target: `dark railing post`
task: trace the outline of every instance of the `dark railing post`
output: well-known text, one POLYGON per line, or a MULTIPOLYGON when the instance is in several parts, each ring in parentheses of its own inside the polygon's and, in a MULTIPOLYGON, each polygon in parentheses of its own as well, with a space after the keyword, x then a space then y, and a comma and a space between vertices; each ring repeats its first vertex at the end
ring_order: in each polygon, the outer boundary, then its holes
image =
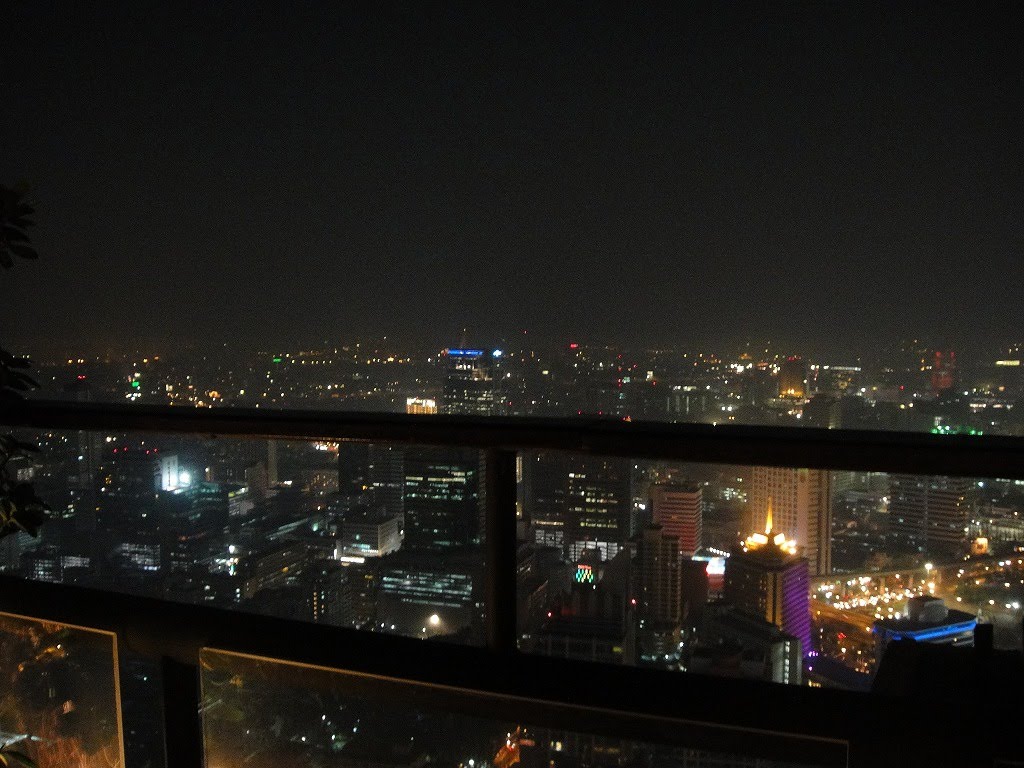
POLYGON ((516 650, 516 502, 517 498, 516 451, 492 448, 485 451, 485 476, 484 481, 486 520, 485 531, 486 557, 484 581, 485 585, 486 635, 487 645, 491 650, 502 653, 510 653, 516 650))
POLYGON ((162 661, 163 711, 166 765, 170 768, 202 768, 205 764, 204 757, 202 724, 200 712, 201 692, 198 665, 185 664, 165 656, 162 661))

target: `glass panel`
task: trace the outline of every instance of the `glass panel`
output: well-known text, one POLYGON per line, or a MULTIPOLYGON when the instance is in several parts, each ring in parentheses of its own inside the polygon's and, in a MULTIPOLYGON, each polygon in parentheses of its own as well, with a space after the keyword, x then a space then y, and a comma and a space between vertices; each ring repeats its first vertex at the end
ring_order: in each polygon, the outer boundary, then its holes
POLYGON ((74 584, 278 616, 295 620, 477 644, 483 639, 483 554, 484 512, 482 455, 476 450, 425 447, 399 448, 382 444, 201 438, 177 435, 47 431, 22 435, 40 445, 40 453, 17 460, 18 477, 32 483, 54 511, 36 539, 23 535, 0 540, 0 569, 38 580, 74 584))
POLYGON ((996 648, 1020 649, 1024 587, 1024 482, 891 474, 604 459, 564 453, 525 453, 522 458, 518 625, 520 649, 546 655, 867 691, 889 640, 904 637, 935 643, 971 646, 976 623, 993 623, 996 648))
MULTIPOLYGON (((448 706, 440 705, 431 687, 205 649, 202 654, 203 726, 208 768, 231 768, 244 754, 245 764, 261 768, 282 765, 340 766, 349 765, 401 766, 434 764, 472 768, 522 766, 617 766, 628 765, 774 767, 823 764, 819 761, 784 762, 763 757, 731 755, 707 751, 696 745, 653 743, 546 726, 528 701, 506 706, 504 711, 515 711, 514 719, 492 718, 483 714, 493 711, 497 697, 444 692, 448 706)), ((845 747, 836 744, 836 762, 828 765, 845 765, 845 747)))
POLYGON ((0 689, 0 741, 11 749, 29 756, 44 768, 55 766, 74 768, 116 768, 125 764, 122 740, 116 638, 109 633, 0 613, 0 673, 4 682, 0 689))

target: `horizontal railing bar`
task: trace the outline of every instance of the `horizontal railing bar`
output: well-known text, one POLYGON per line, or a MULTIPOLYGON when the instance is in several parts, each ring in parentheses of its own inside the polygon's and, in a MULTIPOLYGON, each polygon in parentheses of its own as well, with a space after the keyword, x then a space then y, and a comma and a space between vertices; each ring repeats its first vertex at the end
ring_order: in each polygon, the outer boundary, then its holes
POLYGON ((556 419, 525 417, 484 417, 227 408, 204 409, 166 406, 48 401, 24 401, 0 405, 0 425, 61 430, 142 431, 226 437, 259 437, 285 439, 328 439, 515 450, 564 451, 633 458, 745 465, 782 466, 840 470, 886 471, 917 474, 1024 479, 1024 439, 1010 436, 964 436, 875 431, 828 430, 807 428, 632 422, 588 418, 556 419))
MULTIPOLYGON (((828 763, 843 753, 850 738, 869 726, 877 734, 885 721, 884 700, 865 694, 660 671, 523 654, 496 654, 483 647, 465 646, 309 623, 67 585, 27 581, 0 574, 0 611, 56 622, 76 624, 116 633, 122 648, 141 655, 195 664, 203 647, 331 669, 387 680, 433 687, 435 706, 456 707, 472 703, 465 713, 502 720, 526 720, 526 701, 540 707, 553 726, 586 732, 605 733, 611 719, 619 718, 621 735, 665 733, 663 719, 679 720, 688 738, 701 734, 695 746, 710 745, 730 752, 786 759, 813 753, 828 763)), ((373 694, 374 684, 358 688, 360 695, 373 694)))

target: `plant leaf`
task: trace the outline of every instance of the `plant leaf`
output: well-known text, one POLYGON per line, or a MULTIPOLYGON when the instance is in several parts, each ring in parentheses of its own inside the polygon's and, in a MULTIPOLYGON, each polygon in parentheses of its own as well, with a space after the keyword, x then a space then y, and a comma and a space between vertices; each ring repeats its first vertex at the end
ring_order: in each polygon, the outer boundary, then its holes
POLYGON ((16 255, 22 258, 31 260, 38 259, 38 253, 30 246, 22 244, 9 244, 9 250, 16 255))
POLYGON ((0 237, 4 241, 9 242, 29 242, 29 237, 24 231, 8 223, 4 223, 0 237))

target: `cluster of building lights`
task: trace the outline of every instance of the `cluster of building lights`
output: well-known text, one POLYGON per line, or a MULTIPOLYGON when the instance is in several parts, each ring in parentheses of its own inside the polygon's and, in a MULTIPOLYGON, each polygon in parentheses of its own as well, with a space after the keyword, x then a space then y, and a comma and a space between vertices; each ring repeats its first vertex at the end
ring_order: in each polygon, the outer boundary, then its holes
POLYGON ((743 551, 757 550, 767 546, 769 542, 784 553, 794 555, 798 552, 795 540, 786 538, 783 532, 772 535, 772 507, 769 499, 765 533, 756 532, 747 537, 743 543, 743 551))

